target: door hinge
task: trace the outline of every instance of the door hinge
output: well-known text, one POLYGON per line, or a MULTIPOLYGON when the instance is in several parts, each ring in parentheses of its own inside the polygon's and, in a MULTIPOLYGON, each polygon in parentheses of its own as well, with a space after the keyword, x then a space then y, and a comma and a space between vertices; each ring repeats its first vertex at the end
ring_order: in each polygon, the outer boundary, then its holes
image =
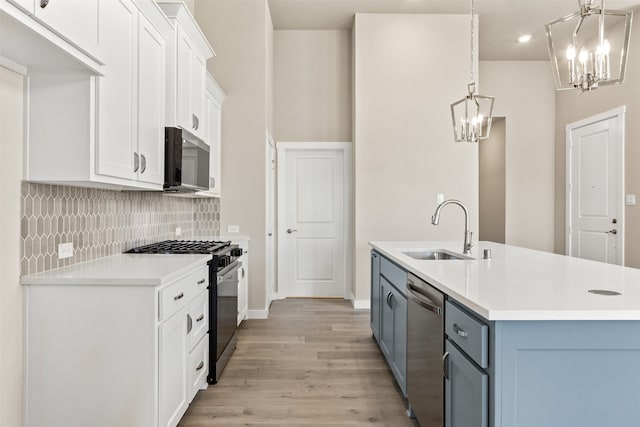
POLYGON ((569 235, 573 234, 573 231, 571 225, 569 228, 569 235))

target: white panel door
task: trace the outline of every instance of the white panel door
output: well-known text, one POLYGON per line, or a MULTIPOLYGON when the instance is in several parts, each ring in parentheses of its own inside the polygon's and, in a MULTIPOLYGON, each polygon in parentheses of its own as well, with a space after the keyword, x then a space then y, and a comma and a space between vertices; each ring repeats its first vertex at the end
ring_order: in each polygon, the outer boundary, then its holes
POLYGON ((266 245, 266 294, 268 299, 272 300, 276 292, 275 285, 276 262, 275 251, 275 221, 276 213, 275 209, 276 203, 276 194, 275 190, 276 176, 276 154, 275 143, 271 137, 267 135, 266 148, 267 153, 266 158, 266 223, 267 230, 266 245))
POLYGON ((284 269, 280 283, 283 288, 285 297, 306 296, 321 297, 344 296, 345 251, 344 246, 344 154, 338 150, 288 150, 286 156, 285 188, 279 190, 284 191, 285 207, 282 218, 279 222, 280 235, 284 238, 278 243, 284 245, 284 259, 281 265, 284 269))
POLYGON ((623 174, 622 155, 623 148, 621 118, 614 116, 573 128, 569 133, 569 191, 568 195, 569 235, 569 255, 582 258, 615 264, 623 264, 622 226, 623 214, 623 197, 622 178, 623 174))
POLYGON ((138 149, 141 161, 138 178, 141 181, 158 184, 164 184, 164 162, 165 72, 165 41, 162 36, 141 13, 139 17, 138 65, 139 69, 138 77, 138 149))

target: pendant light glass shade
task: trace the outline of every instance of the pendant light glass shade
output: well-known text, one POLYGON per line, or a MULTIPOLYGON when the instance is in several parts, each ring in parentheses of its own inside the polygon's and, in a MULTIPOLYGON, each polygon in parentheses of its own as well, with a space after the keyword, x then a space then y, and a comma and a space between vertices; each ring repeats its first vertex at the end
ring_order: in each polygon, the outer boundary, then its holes
POLYGON ((580 10, 547 24, 546 29, 548 48, 557 89, 579 89, 583 92, 594 90, 600 86, 623 83, 625 74, 633 12, 627 11, 605 10, 604 1, 596 2, 592 0, 579 0, 580 10))
POLYGON ((471 83, 467 86, 468 93, 465 97, 451 105, 452 122, 455 142, 463 142, 476 143, 481 140, 489 137, 491 127, 494 97, 480 95, 476 94, 476 84, 474 78, 474 30, 475 26, 474 13, 474 1, 470 0, 470 77, 471 83))
POLYGON ((451 108, 455 140, 457 142, 477 142, 489 136, 491 127, 494 97, 475 94, 475 83, 468 84, 468 95, 464 98, 452 104, 451 108))

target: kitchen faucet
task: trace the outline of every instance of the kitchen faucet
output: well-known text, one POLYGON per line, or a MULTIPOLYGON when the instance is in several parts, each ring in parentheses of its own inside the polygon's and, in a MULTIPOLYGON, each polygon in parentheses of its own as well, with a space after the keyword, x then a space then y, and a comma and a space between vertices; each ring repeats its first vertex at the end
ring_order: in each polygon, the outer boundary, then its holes
POLYGON ((472 233, 469 229, 470 227, 469 214, 467 209, 465 205, 459 200, 450 199, 443 202, 438 205, 434 214, 431 218, 432 225, 438 225, 440 218, 440 214, 443 207, 449 204, 455 204, 459 206, 463 209, 465 216, 465 234, 464 241, 463 254, 470 255, 471 253, 472 242, 471 244, 472 233))

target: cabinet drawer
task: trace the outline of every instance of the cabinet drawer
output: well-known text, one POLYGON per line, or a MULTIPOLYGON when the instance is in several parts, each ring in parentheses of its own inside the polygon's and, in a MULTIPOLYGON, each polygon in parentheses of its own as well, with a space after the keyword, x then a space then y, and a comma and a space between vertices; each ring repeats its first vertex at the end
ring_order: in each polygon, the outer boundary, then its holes
POLYGON ((196 296, 208 287, 208 267, 205 265, 191 273, 160 291, 159 304, 159 319, 161 320, 169 317, 178 310, 184 307, 196 296))
POLYGON ((381 257, 380 264, 380 271, 381 275, 385 277, 391 284, 397 288, 400 293, 406 297, 406 287, 407 283, 408 273, 384 257, 381 257))
POLYGON ((194 350, 190 353, 189 360, 189 387, 188 391, 189 395, 190 402, 200 388, 205 389, 207 384, 206 377, 208 370, 208 342, 209 338, 207 334, 201 341, 194 350))
POLYGON ((208 292, 203 292, 191 302, 189 309, 189 315, 191 319, 190 344, 190 349, 193 349, 200 340, 207 334, 208 328, 208 292))
POLYGON ((488 326, 449 301, 445 301, 445 332, 449 339, 454 342, 473 360, 482 368, 488 368, 488 338, 489 330, 488 326))

